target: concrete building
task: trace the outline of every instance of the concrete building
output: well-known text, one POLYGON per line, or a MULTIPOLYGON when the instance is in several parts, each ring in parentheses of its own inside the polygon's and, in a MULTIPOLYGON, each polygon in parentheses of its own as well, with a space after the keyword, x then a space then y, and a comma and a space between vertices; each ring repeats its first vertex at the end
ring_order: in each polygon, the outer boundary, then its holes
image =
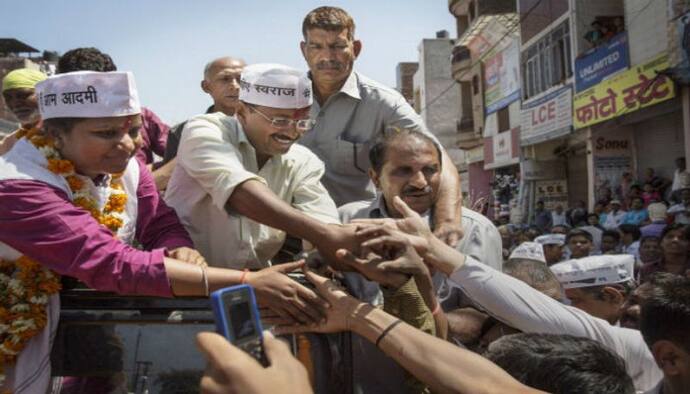
POLYGON ((396 68, 396 88, 405 98, 411 106, 414 106, 414 97, 413 78, 418 69, 419 65, 417 62, 400 62, 396 68))
POLYGON ((422 117, 430 131, 438 138, 461 173, 461 178, 466 178, 463 173, 465 171, 464 154, 457 145, 457 126, 461 116, 460 90, 451 75, 451 66, 449 60, 452 54, 453 42, 447 31, 439 31, 435 38, 423 39, 418 48, 419 53, 418 68, 413 77, 413 107, 422 117))

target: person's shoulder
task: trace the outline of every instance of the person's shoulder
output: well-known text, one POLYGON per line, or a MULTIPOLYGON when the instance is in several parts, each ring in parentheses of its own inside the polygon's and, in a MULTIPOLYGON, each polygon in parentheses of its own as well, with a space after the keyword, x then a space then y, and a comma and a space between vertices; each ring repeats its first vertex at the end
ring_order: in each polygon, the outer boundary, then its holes
POLYGON ((360 92, 364 97, 378 99, 388 101, 401 101, 406 102, 402 95, 396 90, 372 79, 363 75, 359 72, 353 71, 356 75, 360 92))
POLYGON ((287 153, 283 155, 284 158, 293 161, 293 162, 302 164, 315 163, 322 166, 324 165, 322 160, 318 158, 318 156, 307 147, 298 143, 292 145, 287 153))
POLYGON ((491 221, 491 220, 482 214, 473 210, 469 208, 463 207, 461 211, 462 213, 462 220, 463 224, 466 222, 482 226, 487 226, 495 229, 495 225, 491 221))
POLYGON ((342 223, 346 224, 347 223, 354 219, 363 218, 367 217, 371 206, 375 200, 361 200, 348 203, 343 205, 338 208, 338 212, 342 223))
POLYGON ((239 124, 236 118, 226 115, 221 112, 206 114, 201 114, 194 116, 186 121, 184 128, 185 130, 189 129, 208 128, 208 127, 215 128, 222 130, 234 131, 238 129, 239 124))

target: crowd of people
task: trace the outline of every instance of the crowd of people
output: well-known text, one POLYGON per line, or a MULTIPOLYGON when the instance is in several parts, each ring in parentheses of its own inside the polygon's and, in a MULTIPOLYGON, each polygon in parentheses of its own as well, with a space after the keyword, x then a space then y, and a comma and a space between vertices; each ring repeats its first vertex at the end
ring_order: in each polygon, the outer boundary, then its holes
MULTIPOLYGON (((631 196, 629 206, 613 200, 590 223, 584 204, 570 211, 547 212, 540 203, 533 227, 520 231, 506 224, 497 228, 488 218, 461 205, 458 172, 442 146, 400 94, 352 69, 363 45, 355 36, 355 23, 344 9, 321 6, 304 17, 301 50, 309 69, 307 73, 279 64, 249 64, 237 57, 214 58, 204 68, 201 87, 214 102, 205 112, 169 129, 153 112, 141 106, 132 72, 118 71, 111 57, 95 48, 77 48, 62 55, 55 77, 27 69, 14 70, 3 79, 2 92, 7 106, 22 123, 19 129, 0 143, 0 376, 2 389, 17 393, 73 392, 80 377, 62 377, 59 385, 51 381, 50 352, 59 319, 60 276, 72 277, 97 290, 166 297, 206 296, 213 290, 241 283, 254 287, 263 321, 275 334, 352 332, 352 371, 356 392, 375 393, 427 392, 682 393, 690 384, 690 279, 686 276, 689 234, 682 222, 690 192, 681 181, 679 210, 661 209, 655 199, 631 196), (286 274, 302 271, 312 286, 302 285, 286 274)), ((306 370, 274 335, 266 332, 263 343, 271 366, 266 368, 216 334, 199 334, 198 345, 210 364, 199 385, 204 393, 308 393, 313 391, 306 370)), ((99 392, 116 392, 124 382, 99 381, 99 392)))

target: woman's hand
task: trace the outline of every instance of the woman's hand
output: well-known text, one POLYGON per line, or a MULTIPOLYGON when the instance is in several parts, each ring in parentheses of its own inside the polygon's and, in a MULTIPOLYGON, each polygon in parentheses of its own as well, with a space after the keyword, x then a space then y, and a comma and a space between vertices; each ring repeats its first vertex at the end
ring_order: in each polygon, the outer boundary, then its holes
POLYGON ((330 305, 313 291, 309 289, 290 278, 285 274, 305 266, 303 261, 281 264, 253 272, 247 272, 245 282, 254 288, 258 303, 263 307, 272 310, 276 315, 262 313, 262 320, 269 324, 291 321, 302 323, 321 323, 326 316, 330 305))
POLYGON ((351 330, 351 323, 353 318, 360 313, 365 313, 373 307, 347 294, 342 288, 332 281, 324 277, 307 270, 304 275, 315 287, 316 292, 332 306, 327 311, 326 321, 319 324, 293 325, 283 325, 274 327, 273 330, 277 335, 310 332, 331 333, 351 330))

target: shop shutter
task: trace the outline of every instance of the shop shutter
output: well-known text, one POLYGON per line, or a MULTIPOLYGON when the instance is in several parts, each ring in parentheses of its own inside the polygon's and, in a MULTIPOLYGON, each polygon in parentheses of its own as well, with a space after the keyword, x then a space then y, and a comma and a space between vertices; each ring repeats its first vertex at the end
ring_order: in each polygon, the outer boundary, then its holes
POLYGON ((637 156, 637 165, 638 179, 642 179, 644 169, 651 167, 662 177, 672 180, 675 168, 675 160, 676 158, 685 156, 684 148, 683 121, 681 111, 676 112, 634 124, 633 123, 635 143, 637 156))
POLYGON ((569 194, 569 207, 573 207, 575 202, 581 200, 587 202, 588 200, 588 180, 587 157, 584 149, 579 149, 576 154, 567 158, 568 196, 569 194))

